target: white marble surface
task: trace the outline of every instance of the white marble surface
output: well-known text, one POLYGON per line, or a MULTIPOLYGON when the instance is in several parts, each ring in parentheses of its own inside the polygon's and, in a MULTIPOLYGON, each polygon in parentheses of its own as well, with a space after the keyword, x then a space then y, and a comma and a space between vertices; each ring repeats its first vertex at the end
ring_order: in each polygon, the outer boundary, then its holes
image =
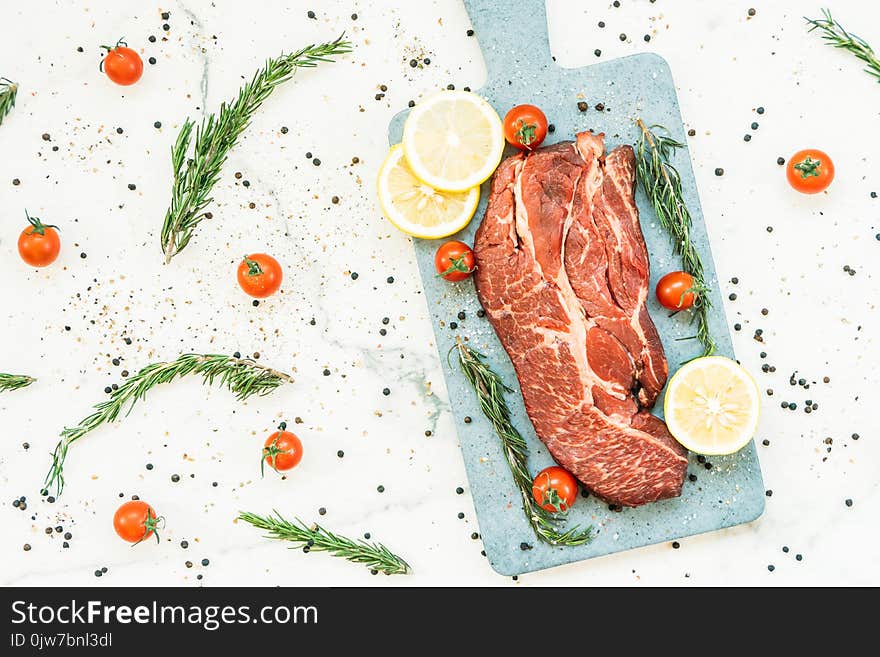
MULTIPOLYGON (((560 65, 575 66, 636 52, 657 51, 671 62, 686 123, 697 131, 690 145, 720 278, 739 297, 727 305, 739 358, 775 396, 767 398, 758 438, 772 442, 759 450, 767 487, 773 491, 764 517, 747 526, 607 557, 510 580, 495 574, 480 553, 473 511, 409 240, 380 218, 372 183, 386 148, 386 122, 408 101, 447 84, 480 86, 485 70, 462 3, 318 2, 70 2, 38 0, 4 6, 5 37, 0 41, 0 73, 22 84, 18 106, 0 128, 0 276, 3 292, 0 368, 40 377, 29 390, 0 394, 0 553, 3 585, 173 585, 545 585, 878 584, 878 438, 873 410, 880 368, 876 298, 880 223, 880 171, 875 138, 880 122, 880 86, 860 71, 860 63, 807 34, 800 16, 820 9, 793 0, 726 2, 549 2, 551 45, 560 65), (183 117, 218 107, 269 56, 346 30, 357 46, 351 57, 303 75, 272 95, 232 153, 214 195, 214 222, 203 224, 192 243, 170 266, 163 265, 157 238, 169 196, 169 150, 183 117), (244 405, 193 380, 158 389, 123 422, 96 431, 71 448, 65 495, 53 505, 39 499, 38 491, 60 428, 78 421, 122 371, 191 351, 260 353, 260 362, 293 372, 297 383, 244 405), (237 510, 279 511, 314 521, 323 505, 327 527, 355 536, 367 531, 410 560, 412 577, 371 577, 364 568, 322 555, 293 552, 232 521, 237 510), (775 158, 814 145, 833 153, 839 175, 828 195, 802 198, 788 188, 775 158), (244 251, 269 250, 287 266, 283 293, 254 309, 234 284, 234 264, 244 251), (144 497, 168 518, 162 541, 130 548, 115 537, 110 523, 121 494, 144 497), (62 227, 63 253, 56 265, 37 273, 20 263, 14 246, 26 209, 62 227), (280 421, 297 417, 307 456, 288 480, 258 474, 262 438, 280 421), (123 36, 146 57, 157 57, 136 87, 113 86, 98 71, 99 45, 123 36), (74 535, 68 550, 43 528, 60 524, 74 535), (816 384, 806 391, 788 385, 793 370, 816 384), (432 64, 413 70, 408 61, 428 55, 432 64), (750 143, 742 141, 752 120, 761 123, 750 143), (25 513, 10 505, 21 494, 29 499, 25 513), (820 405, 810 416, 801 410, 807 397, 820 405), (797 401, 798 411, 780 409, 781 400, 797 401), (306 150, 322 159, 320 168, 306 160, 306 150), (172 12, 164 33, 160 11, 172 12), (762 374, 762 361, 778 369, 762 374)), ((845 24, 880 46, 880 11, 875 4, 827 0, 845 24)))

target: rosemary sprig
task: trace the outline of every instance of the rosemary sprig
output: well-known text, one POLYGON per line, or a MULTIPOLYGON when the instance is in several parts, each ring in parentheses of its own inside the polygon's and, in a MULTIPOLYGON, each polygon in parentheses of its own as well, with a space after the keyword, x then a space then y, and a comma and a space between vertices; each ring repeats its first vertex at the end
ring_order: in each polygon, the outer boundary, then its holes
POLYGON ((199 223, 211 215, 204 210, 213 199, 209 195, 218 179, 229 152, 262 103, 276 87, 290 79, 298 69, 315 67, 321 62, 331 62, 331 57, 351 52, 351 45, 342 35, 334 41, 317 45, 310 45, 296 52, 269 60, 239 92, 237 99, 222 104, 218 113, 207 115, 196 130, 192 155, 188 157, 195 122, 189 119, 184 122, 172 151, 172 165, 174 173, 171 204, 166 213, 161 234, 161 245, 167 262, 186 247, 199 223))
POLYGON ((2 124, 3 119, 9 114, 14 106, 18 90, 18 85, 4 77, 0 77, 0 124, 2 124))
POLYGON ((294 523, 286 520, 275 510, 275 517, 263 517, 249 512, 240 512, 238 518, 254 526, 269 532, 268 538, 290 541, 294 543, 291 549, 301 548, 304 552, 323 551, 366 566, 375 572, 380 571, 388 575, 410 573, 410 568, 407 562, 380 543, 372 543, 361 540, 354 540, 334 534, 317 524, 307 525, 297 518, 294 523))
POLYGON ((202 375, 204 384, 211 385, 216 383, 230 390, 240 402, 253 395, 266 395, 285 382, 291 382, 292 378, 286 374, 258 364, 252 360, 222 355, 183 354, 172 362, 157 362, 146 366, 111 393, 109 399, 94 405, 94 412, 75 426, 64 429, 53 453, 53 461, 44 484, 45 491, 54 484, 59 496, 64 486, 63 468, 68 450, 73 443, 102 424, 115 421, 123 410, 128 414, 137 402, 145 398, 147 391, 158 385, 172 382, 177 378, 192 374, 202 375))
POLYGON ((26 387, 32 384, 37 379, 26 375, 17 375, 5 373, 0 373, 0 391, 11 391, 26 387))
POLYGON ((701 258, 691 238, 692 219, 683 198, 680 175, 670 161, 676 149, 685 146, 668 136, 656 134, 651 131, 661 126, 653 126, 649 129, 642 120, 638 119, 642 134, 637 145, 636 169, 638 178, 663 228, 669 233, 676 254, 681 257, 682 269, 693 277, 695 294, 693 318, 698 321, 697 336, 703 346, 703 357, 714 353, 716 346, 708 325, 708 314, 711 307, 701 258))
POLYGON ((485 363, 485 356, 459 341, 455 347, 460 368, 477 393, 481 409, 501 440, 505 456, 515 483, 519 489, 524 512, 537 537, 548 544, 563 546, 577 546, 590 541, 591 526, 583 530, 577 527, 561 533, 556 526, 561 518, 548 512, 536 504, 532 496, 532 479, 527 466, 528 448, 525 440, 511 422, 509 408, 503 394, 510 390, 496 373, 485 363))
POLYGON ((833 19, 829 9, 822 9, 823 19, 811 19, 803 17, 810 27, 808 31, 811 32, 818 29, 821 33, 822 38, 830 45, 836 48, 845 49, 867 64, 865 71, 880 82, 880 61, 868 43, 856 35, 849 32, 838 22, 833 19))

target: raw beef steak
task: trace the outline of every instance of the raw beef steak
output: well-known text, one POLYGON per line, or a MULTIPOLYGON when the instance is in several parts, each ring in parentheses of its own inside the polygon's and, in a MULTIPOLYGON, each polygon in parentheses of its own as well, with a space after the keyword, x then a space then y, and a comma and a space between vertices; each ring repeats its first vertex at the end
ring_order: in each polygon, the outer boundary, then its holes
POLYGON ((486 214, 476 234, 474 249, 477 263, 475 279, 478 295, 516 370, 527 411, 541 440, 545 443, 555 459, 597 495, 615 504, 633 506, 680 495, 687 465, 686 451, 672 438, 663 422, 644 409, 652 407, 667 378, 667 365, 660 340, 646 309, 650 266, 634 200, 634 155, 631 147, 623 145, 604 155, 604 136, 579 132, 576 142, 565 142, 503 160, 493 178, 486 214))

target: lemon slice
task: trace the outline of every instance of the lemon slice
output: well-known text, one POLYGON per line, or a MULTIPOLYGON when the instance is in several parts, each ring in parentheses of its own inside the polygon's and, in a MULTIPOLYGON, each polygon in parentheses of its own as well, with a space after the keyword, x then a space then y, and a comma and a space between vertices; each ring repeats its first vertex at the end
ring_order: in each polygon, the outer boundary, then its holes
POLYGON ((751 376, 733 360, 717 356, 696 359, 682 366, 670 381, 665 395, 664 408, 666 422, 670 432, 684 447, 699 454, 710 455, 720 455, 731 454, 743 448, 755 434, 759 418, 760 402, 758 388, 751 376))
POLYGON ((480 184, 490 177, 500 162, 505 143, 501 120, 489 103, 474 93, 461 91, 443 91, 427 98, 410 112, 404 127, 403 144, 407 161, 418 178, 435 189, 450 191, 464 191, 480 184))
POLYGON ((377 181, 378 197, 384 214, 388 220, 403 232, 419 238, 436 239, 456 233, 469 223, 478 205, 480 194, 479 187, 473 187, 464 192, 445 192, 436 190, 422 182, 414 175, 407 162, 402 145, 395 145, 391 149, 380 169, 377 181))

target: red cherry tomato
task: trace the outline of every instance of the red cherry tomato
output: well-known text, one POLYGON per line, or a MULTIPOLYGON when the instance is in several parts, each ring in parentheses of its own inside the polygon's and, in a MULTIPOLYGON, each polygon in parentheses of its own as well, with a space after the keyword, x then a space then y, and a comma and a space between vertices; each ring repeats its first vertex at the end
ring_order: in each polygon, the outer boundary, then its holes
POLYGON ((122 504, 114 514, 113 522, 115 531, 123 540, 136 544, 148 539, 151 535, 155 535, 158 543, 159 537, 156 530, 162 519, 157 516, 153 508, 145 502, 140 500, 134 500, 122 504))
POLYGON ((237 273, 237 278, 240 286, 247 294, 255 298, 266 298, 277 292, 281 285, 283 276, 281 267, 277 260, 267 254, 257 253, 245 257, 238 266, 237 273))
POLYGON ((435 255, 435 267, 438 275, 448 281, 455 282, 464 280, 470 276, 475 269, 475 263, 473 251, 468 245, 462 242, 453 240, 442 244, 435 255))
POLYGON ((786 171, 788 181, 795 190, 808 194, 813 194, 821 192, 828 188, 834 178, 835 172, 834 164, 829 156, 821 150, 813 149, 806 149, 797 152, 789 159, 786 171))
POLYGON ((691 308, 695 302, 694 279, 689 273, 682 271, 675 271, 664 275, 658 282, 656 289, 656 295, 659 302, 663 307, 673 311, 691 308))
POLYGON ((120 85, 126 86, 134 84, 141 78, 143 71, 143 61, 136 51, 127 47, 126 43, 120 39, 114 47, 106 46, 100 46, 108 51, 101 64, 101 68, 110 80, 120 85))
POLYGON ((286 431, 286 423, 282 423, 277 431, 270 435, 267 439, 262 450, 261 471, 265 469, 263 464, 268 463, 272 469, 278 472, 290 470, 299 464, 303 456, 303 446, 299 438, 293 433, 286 431))
POLYGON ((532 150, 539 147, 546 137, 548 130, 548 122, 544 112, 534 105, 524 104, 513 107, 506 115, 503 122, 505 139, 512 145, 522 150, 532 150))
POLYGON ((576 499, 578 488, 576 480, 568 471, 558 466, 551 466, 539 472, 533 481, 532 494, 535 501, 545 510, 552 513, 564 512, 571 508, 576 499))
POLYGON ((47 266, 56 260, 59 254, 61 246, 59 234, 56 226, 42 224, 39 218, 30 216, 26 210, 26 216, 30 225, 21 232, 18 239, 18 250, 23 261, 29 265, 36 267, 43 267, 47 266))

